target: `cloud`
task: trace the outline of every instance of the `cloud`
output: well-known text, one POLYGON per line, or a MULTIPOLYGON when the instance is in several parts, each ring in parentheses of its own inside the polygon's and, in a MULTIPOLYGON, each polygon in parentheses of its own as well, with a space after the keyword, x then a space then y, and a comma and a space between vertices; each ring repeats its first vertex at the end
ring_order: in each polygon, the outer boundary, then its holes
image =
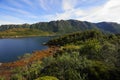
MULTIPOLYGON (((120 15, 119 17, 120 11, 119 13, 120 9, 120 1, 118 0, 109 0, 104 4, 90 8, 86 9, 82 9, 79 7, 80 8, 76 8, 74 7, 78 4, 76 2, 78 1, 76 0, 77 1, 73 3, 73 0, 63 0, 63 4, 62 4, 64 12, 62 13, 57 13, 55 16, 56 19, 72 19, 70 18, 74 19, 87 21, 96 22, 106 21, 113 22, 119 22, 120 24, 120 15)), ((83 0, 81 1, 85 1, 87 0, 83 0)), ((96 0, 92 0, 93 2, 96 0)))
POLYGON ((40 21, 45 21, 58 20, 63 20, 61 19, 65 20, 70 19, 74 19, 78 17, 79 16, 84 15, 84 13, 79 9, 74 9, 72 10, 66 11, 62 13, 57 13, 53 15, 53 14, 46 15, 38 16, 39 17, 43 20, 40 21))
POLYGON ((119 22, 120 24, 120 15, 119 17, 120 11, 119 13, 120 9, 120 1, 118 0, 107 0, 109 1, 105 4, 101 6, 95 8, 88 11, 89 13, 85 16, 84 16, 80 19, 85 20, 96 22, 105 21, 115 22, 119 22))
POLYGON ((67 11, 72 9, 76 6, 77 2, 78 1, 80 0, 73 0, 75 1, 71 0, 62 0, 62 7, 64 11, 67 11))
POLYGON ((12 11, 17 12, 21 14, 27 15, 31 13, 28 12, 23 10, 10 7, 3 7, 5 8, 12 11))
MULTIPOLYGON (((2 21, 4 23, 8 23, 9 21, 10 20, 10 22, 13 23, 14 22, 19 23, 18 21, 25 23, 24 22, 24 21, 30 23, 42 21, 60 20, 62 19, 66 20, 69 19, 75 19, 84 21, 97 22, 106 21, 115 22, 119 22, 120 24, 120 15, 119 17, 120 11, 120 0, 104 0, 103 2, 96 0, 73 0, 75 1, 71 0, 35 0, 32 4, 32 0, 21 0, 22 3, 15 2, 13 5, 18 7, 9 6, 5 5, 6 6, 0 5, 0 9, 5 9, 6 11, 10 11, 14 14, 16 15, 11 17, 16 17, 17 19, 9 17, 10 18, 12 19, 16 19, 13 21, 11 22, 11 20, 9 19, 8 18, 8 21, 6 17, 6 22, 5 20, 1 20, 5 18, 1 18, 0 24, 1 23, 2 25, 2 21), (22 4, 23 2, 29 6, 26 7, 26 5, 22 4), (99 3, 95 3, 96 1, 101 2, 99 3), (20 7, 22 7, 22 6, 26 8, 25 9, 20 7), (38 9, 36 9, 32 8, 34 7, 38 9), (19 5, 17 6, 17 5, 17 4, 21 4, 19 5), (84 5, 84 9, 83 7, 84 5), (35 12, 32 12, 33 11, 35 12)), ((12 15, 10 14, 6 14, 10 16, 12 15)))

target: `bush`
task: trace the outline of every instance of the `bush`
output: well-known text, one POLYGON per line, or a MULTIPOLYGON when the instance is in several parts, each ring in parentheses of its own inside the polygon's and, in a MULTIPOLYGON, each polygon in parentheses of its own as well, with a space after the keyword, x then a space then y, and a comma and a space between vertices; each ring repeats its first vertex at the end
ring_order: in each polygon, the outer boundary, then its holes
POLYGON ((80 50, 80 54, 84 56, 87 56, 87 58, 92 59, 98 59, 99 55, 100 56, 99 52, 100 54, 101 47, 100 42, 98 40, 94 39, 90 40, 85 41, 84 45, 82 46, 80 50))
POLYGON ((0 80, 5 80, 5 78, 0 76, 0 80))
POLYGON ((49 76, 45 76, 41 77, 34 80, 60 80, 56 78, 57 77, 49 76))
POLYGON ((16 75, 12 75, 10 80, 23 80, 23 78, 21 74, 14 74, 16 75))
MULTIPOLYGON (((85 77, 83 73, 82 76, 80 72, 79 73, 79 68, 82 68, 86 65, 81 65, 83 59, 84 58, 80 58, 79 53, 75 53, 69 54, 70 53, 65 53, 61 56, 59 56, 56 58, 52 57, 55 59, 53 59, 54 61, 49 62, 51 63, 47 63, 50 64, 45 67, 44 68, 41 72, 41 75, 44 76, 48 75, 57 77, 58 79, 63 80, 84 80, 85 77), (81 59, 81 61, 79 60, 81 59)), ((46 61, 45 59, 43 62, 44 65, 44 61, 46 61)))

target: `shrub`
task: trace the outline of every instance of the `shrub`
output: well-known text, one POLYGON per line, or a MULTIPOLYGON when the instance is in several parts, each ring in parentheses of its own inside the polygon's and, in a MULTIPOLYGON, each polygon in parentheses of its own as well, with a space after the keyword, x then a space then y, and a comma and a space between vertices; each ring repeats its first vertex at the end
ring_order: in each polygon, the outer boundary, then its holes
POLYGON ((0 76, 0 80, 5 80, 5 78, 0 76))
POLYGON ((23 80, 23 78, 21 74, 14 74, 16 75, 12 75, 10 80, 23 80))
POLYGON ((49 76, 45 76, 41 77, 34 80, 60 80, 56 78, 57 77, 49 76))

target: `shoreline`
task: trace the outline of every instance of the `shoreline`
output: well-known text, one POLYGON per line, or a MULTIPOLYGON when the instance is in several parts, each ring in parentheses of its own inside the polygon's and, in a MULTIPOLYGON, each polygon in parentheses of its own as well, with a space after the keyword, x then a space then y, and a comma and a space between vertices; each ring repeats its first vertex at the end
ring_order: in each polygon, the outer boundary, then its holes
POLYGON ((23 36, 19 36, 15 35, 17 36, 0 36, 0 39, 10 39, 19 38, 23 38, 36 37, 51 37, 56 35, 31 35, 23 36))
POLYGON ((14 61, 12 62, 4 63, 0 63, 0 76, 8 76, 8 75, 11 76, 13 74, 12 71, 13 68, 22 67, 32 64, 34 61, 39 61, 37 60, 41 61, 43 58, 48 57, 52 55, 54 55, 55 52, 59 50, 59 47, 53 46, 54 47, 50 47, 48 48, 43 50, 39 50, 32 53, 32 55, 28 58, 26 59, 22 58, 19 60, 14 61), (7 74, 6 73, 7 71, 7 74))

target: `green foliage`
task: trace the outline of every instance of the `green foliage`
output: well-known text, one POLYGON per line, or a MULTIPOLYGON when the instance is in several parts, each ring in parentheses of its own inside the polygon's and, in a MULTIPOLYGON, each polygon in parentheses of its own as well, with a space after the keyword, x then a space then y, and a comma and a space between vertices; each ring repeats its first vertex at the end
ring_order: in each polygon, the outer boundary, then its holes
POLYGON ((14 74, 16 75, 12 75, 10 80, 23 80, 22 75, 20 74, 14 74))
MULTIPOLYGON (((79 80, 84 80, 84 76, 81 76, 81 75, 78 70, 79 68, 80 67, 84 67, 82 66, 84 65, 80 66, 81 64, 80 62, 79 64, 79 53, 67 54, 69 53, 65 53, 61 56, 59 56, 56 58, 53 57, 55 60, 49 63, 49 65, 45 65, 48 67, 46 67, 41 71, 41 75, 45 76, 48 75, 58 77, 58 79, 63 80, 74 80, 72 79, 79 80)), ((44 60, 43 63, 44 65, 44 60)))
POLYGON ((60 80, 56 78, 57 77, 49 76, 45 76, 41 77, 34 80, 60 80))
POLYGON ((72 44, 68 44, 66 45, 61 47, 61 50, 64 50, 69 52, 78 51, 80 50, 78 49, 82 48, 78 45, 72 44))
POLYGON ((73 43, 74 44, 79 41, 83 41, 83 42, 90 39, 98 39, 98 40, 103 38, 104 37, 100 31, 96 30, 92 30, 90 31, 78 32, 70 34, 63 36, 60 37, 49 41, 48 43, 47 41, 47 45, 52 45, 59 46, 63 46, 64 45, 73 43))
POLYGON ((113 65, 114 66, 117 60, 117 56, 119 56, 117 50, 118 52, 118 50, 117 46, 111 43, 105 41, 102 46, 102 48, 100 52, 101 56, 101 60, 105 62, 107 63, 105 64, 108 64, 112 66, 113 65))
POLYGON ((1 77, 0 75, 0 80, 5 80, 5 77, 1 77))
POLYGON ((100 51, 102 46, 101 46, 99 41, 96 39, 92 39, 94 40, 89 40, 85 41, 83 45, 80 50, 80 54, 82 55, 86 55, 89 59, 94 59, 100 56, 100 51))
POLYGON ((80 78, 73 76, 73 74, 82 76, 83 80, 84 79, 82 74, 88 75, 84 78, 87 80, 118 80, 120 79, 119 75, 120 77, 119 67, 118 69, 120 58, 119 54, 120 52, 120 41, 119 43, 120 37, 116 36, 112 34, 111 35, 100 33, 102 32, 96 31, 85 31, 87 32, 80 33, 68 34, 70 35, 63 36, 59 38, 54 39, 49 41, 48 44, 53 45, 59 46, 61 47, 63 51, 62 52, 62 57, 61 55, 56 57, 54 61, 54 63, 53 61, 50 66, 49 64, 46 68, 45 66, 45 70, 43 70, 44 73, 42 74, 47 75, 51 75, 56 76, 60 79, 64 80, 77 79, 79 80, 80 78), (80 54, 74 58, 73 55, 75 51, 78 53, 80 54), (75 50, 76 47, 74 46, 81 46, 77 49, 79 50, 75 50), (67 78, 63 75, 67 75, 68 78, 67 78), (78 60, 76 61, 74 63, 74 60, 78 60), (71 67, 71 65, 73 66, 75 67, 71 67), (67 56, 66 54, 67 51, 67 56), (72 44, 72 48, 71 46, 72 44), (79 59, 78 57, 79 55, 79 59), (77 69, 76 67, 77 65, 77 69), (65 73, 66 72, 68 73, 65 73))
MULTIPOLYGON (((47 44, 51 46, 56 45, 54 46, 59 46, 60 50, 54 52, 53 56, 46 57, 44 58, 40 61, 35 61, 23 67, 18 67, 13 70, 14 75, 11 78, 11 80, 22 80, 20 79, 29 80, 35 80, 33 79, 40 80, 64 80, 120 80, 120 39, 119 35, 107 34, 103 34, 103 33, 98 31, 92 30, 93 31, 88 31, 80 33, 79 32, 71 34, 66 35, 59 38, 54 39, 49 41, 47 44)), ((22 59, 26 60, 28 58, 33 55, 26 54, 22 59)))
POLYGON ((32 80, 36 78, 40 75, 40 71, 42 67, 40 64, 41 64, 41 61, 37 61, 33 63, 32 64, 25 67, 23 72, 22 75, 28 80, 32 80))
MULTIPOLYGON (((85 56, 83 57, 80 56, 79 53, 74 53, 68 54, 70 53, 65 53, 61 56, 58 56, 58 57, 53 59, 53 62, 49 62, 48 64, 50 65, 45 65, 47 67, 43 67, 45 68, 41 71, 41 75, 43 76, 47 76, 48 75, 58 77, 58 79, 63 80, 75 80, 73 79, 78 80, 114 80, 112 79, 117 80, 119 80, 120 78, 118 75, 120 75, 119 71, 115 70, 115 68, 113 68, 105 63, 101 61, 91 60, 87 59, 85 56)), ((44 60, 43 63, 44 64, 44 60)))

